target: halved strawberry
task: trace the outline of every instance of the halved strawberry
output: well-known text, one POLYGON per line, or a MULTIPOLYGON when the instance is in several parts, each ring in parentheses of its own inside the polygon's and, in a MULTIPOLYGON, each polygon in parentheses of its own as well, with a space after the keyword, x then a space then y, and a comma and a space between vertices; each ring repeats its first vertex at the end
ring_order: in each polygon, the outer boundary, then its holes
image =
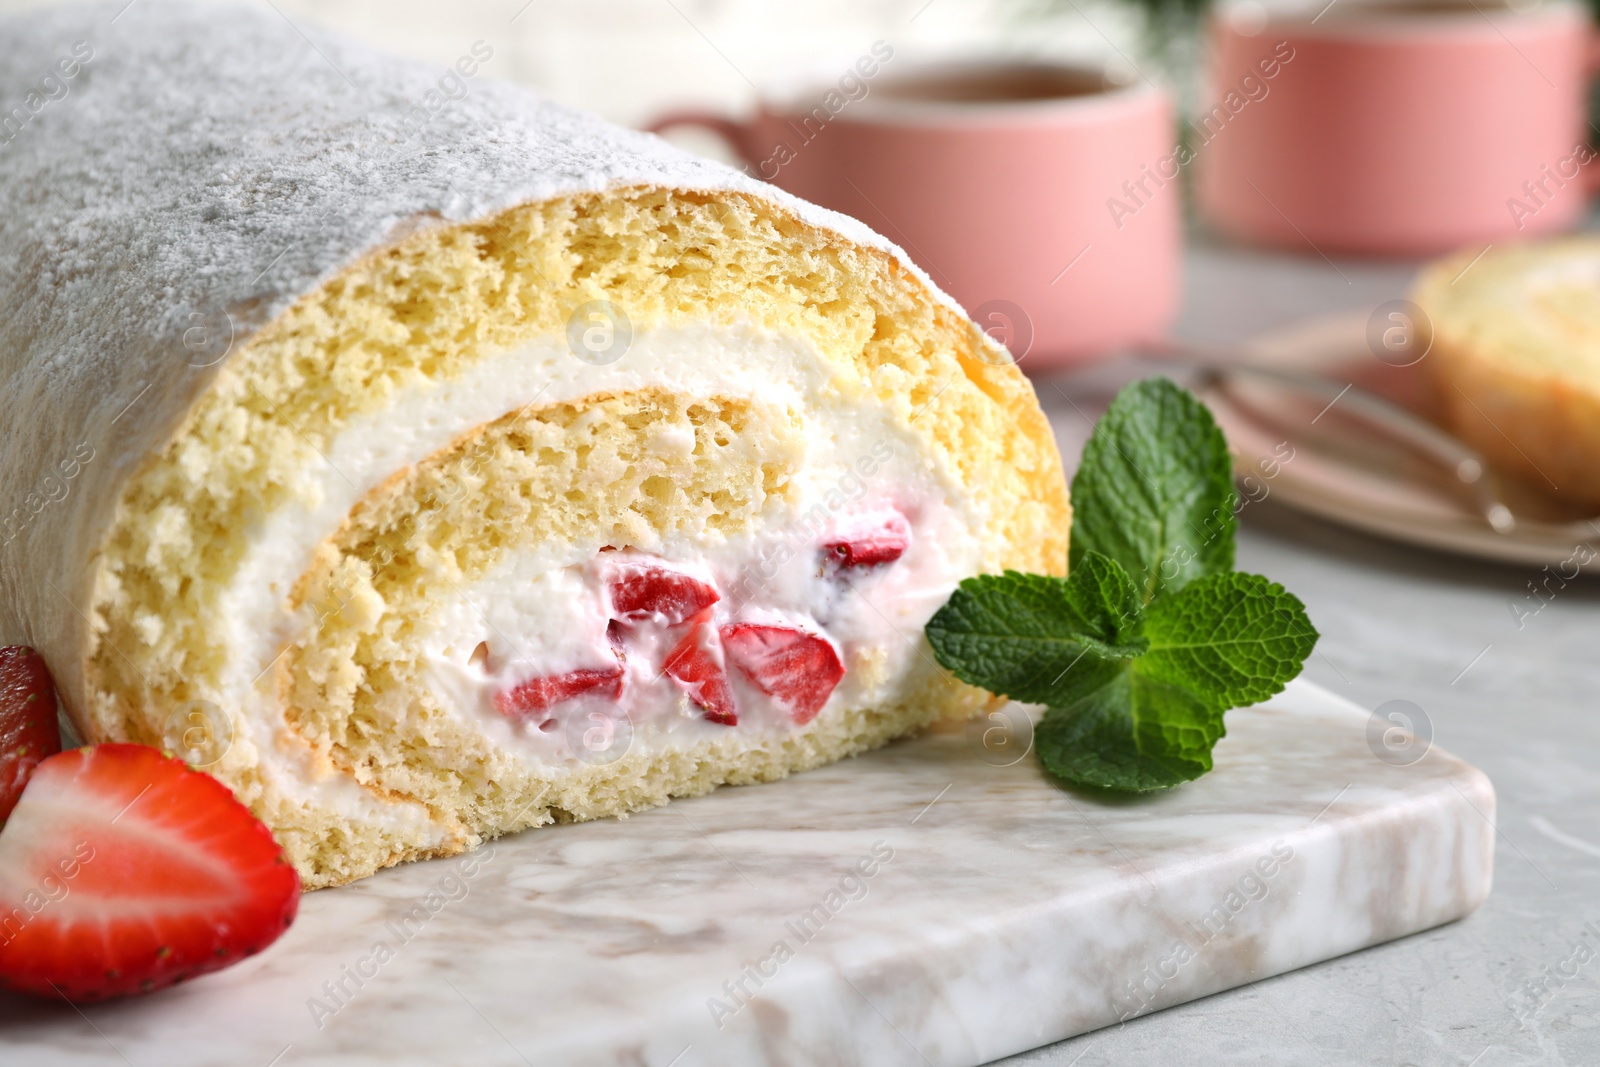
POLYGON ((4 824, 18 800, 37 764, 61 750, 56 693, 50 673, 39 654, 27 646, 0 647, 0 825, 4 824))
POLYGON ((663 672, 704 710, 705 718, 716 723, 732 726, 737 724, 737 709, 717 639, 717 633, 710 620, 710 613, 707 609, 695 617, 694 624, 667 656, 663 665, 663 672))
POLYGON ((713 587, 689 574, 646 562, 628 562, 616 565, 611 572, 608 584, 615 616, 629 622, 652 620, 671 626, 682 623, 719 600, 719 595, 713 587))
POLYGON ((803 725, 814 719, 846 672, 832 644, 821 636, 786 627, 743 623, 723 626, 720 635, 728 660, 737 667, 761 690, 787 709, 796 723, 803 725))
POLYGON ((507 717, 524 720, 543 718, 546 711, 556 704, 585 695, 594 695, 615 701, 621 698, 625 668, 619 663, 614 667, 594 669, 579 669, 553 676, 537 677, 521 683, 509 690, 494 696, 495 709, 507 717))
POLYGON ((39 765, 0 837, 0 987, 81 1002, 153 990, 227 966, 268 946, 288 928, 297 913, 301 882, 270 833, 221 782, 147 746, 104 743, 57 754, 39 765))
POLYGON ((841 566, 873 566, 892 562, 900 558, 910 543, 909 524, 898 512, 881 516, 864 516, 849 524, 822 545, 827 559, 841 566))

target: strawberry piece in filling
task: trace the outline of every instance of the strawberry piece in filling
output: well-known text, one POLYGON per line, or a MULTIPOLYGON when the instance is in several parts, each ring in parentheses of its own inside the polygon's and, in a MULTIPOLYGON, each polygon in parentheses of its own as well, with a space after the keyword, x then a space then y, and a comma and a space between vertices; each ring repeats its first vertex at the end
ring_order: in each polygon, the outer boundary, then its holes
POLYGON ((879 519, 874 518, 839 533, 822 545, 826 558, 842 567, 874 566, 893 562, 899 559, 908 547, 910 539, 909 527, 903 516, 896 513, 879 519))
POLYGON ((721 628, 720 635, 728 660, 737 667, 761 690, 787 709, 797 724, 805 725, 815 718, 845 673, 844 668, 833 645, 821 636, 786 627, 754 624, 734 624, 721 628))
MULTIPOLYGON (((738 668, 760 692, 771 698, 799 726, 815 720, 845 673, 837 648, 823 635, 786 626, 743 623, 715 626, 711 608, 722 598, 712 584, 685 571, 636 555, 610 558, 603 573, 611 610, 605 638, 619 659, 614 667, 578 669, 523 681, 493 697, 499 714, 549 727, 552 707, 584 696, 620 701, 623 694, 625 648, 649 655, 654 646, 651 627, 663 628, 672 647, 661 662, 661 674, 699 706, 708 721, 735 727, 739 721, 736 699, 728 674, 728 663, 738 668)), ((892 510, 853 517, 821 545, 827 561, 836 567, 870 567, 898 561, 910 545, 911 530, 905 516, 892 510)))
POLYGON ((494 696, 495 709, 505 717, 523 720, 541 719, 552 706, 578 697, 591 695, 616 701, 621 698, 625 668, 619 663, 613 667, 579 669, 557 675, 532 678, 494 696))
POLYGON ((694 619, 694 624, 668 655, 663 665, 664 674, 701 707, 709 721, 731 726, 738 722, 736 705, 717 640, 717 632, 711 624, 709 611, 703 611, 694 619))
POLYGON ((610 578, 608 584, 615 616, 626 622, 654 621, 669 626, 683 623, 721 599, 712 586, 686 573, 647 563, 625 563, 617 566, 610 578))

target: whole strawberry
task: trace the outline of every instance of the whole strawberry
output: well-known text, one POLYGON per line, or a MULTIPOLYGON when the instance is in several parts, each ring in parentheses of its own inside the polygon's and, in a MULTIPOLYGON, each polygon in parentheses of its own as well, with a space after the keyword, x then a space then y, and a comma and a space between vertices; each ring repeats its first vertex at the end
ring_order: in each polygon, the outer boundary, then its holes
POLYGON ((27 646, 0 647, 0 826, 5 823, 35 768, 40 762, 61 750, 56 693, 51 675, 39 654, 27 646))

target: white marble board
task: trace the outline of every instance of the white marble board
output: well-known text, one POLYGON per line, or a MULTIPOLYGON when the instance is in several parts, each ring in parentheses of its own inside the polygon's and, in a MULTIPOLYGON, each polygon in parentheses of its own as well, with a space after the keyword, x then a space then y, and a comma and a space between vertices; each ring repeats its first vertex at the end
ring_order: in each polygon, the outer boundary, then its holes
POLYGON ((1490 891, 1495 795, 1485 775, 1436 748, 1425 751, 1397 735, 1369 738, 1367 713, 1304 681, 1265 706, 1230 713, 1213 774, 1162 796, 1103 800, 1051 786, 1031 756, 1001 768, 956 727, 771 785, 731 788, 622 820, 537 829, 458 858, 395 868, 354 886, 307 895, 297 923, 273 949, 230 970, 150 997, 84 1007, 0 998, 0 1063, 280 1067, 323 1064, 638 1065, 872 1064, 974 1065, 1447 922, 1471 912, 1490 891))

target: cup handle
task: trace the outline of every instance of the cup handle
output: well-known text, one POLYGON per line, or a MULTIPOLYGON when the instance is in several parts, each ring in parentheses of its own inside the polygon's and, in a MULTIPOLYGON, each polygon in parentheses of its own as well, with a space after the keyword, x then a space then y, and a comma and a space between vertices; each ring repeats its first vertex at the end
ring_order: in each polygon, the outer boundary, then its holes
MULTIPOLYGON (((1586 76, 1584 110, 1587 119, 1596 80, 1600 78, 1600 28, 1590 26, 1588 34, 1585 72, 1586 76)), ((1592 158, 1583 173, 1583 188, 1586 195, 1593 196, 1600 194, 1600 158, 1592 158)), ((1591 149, 1600 149, 1600 145, 1591 144, 1591 149)))
POLYGON ((748 149, 748 129, 746 125, 714 112, 695 110, 685 110, 666 113, 644 127, 647 132, 659 134, 671 129, 681 127, 694 127, 707 130, 720 136, 733 152, 749 166, 757 165, 748 149))

